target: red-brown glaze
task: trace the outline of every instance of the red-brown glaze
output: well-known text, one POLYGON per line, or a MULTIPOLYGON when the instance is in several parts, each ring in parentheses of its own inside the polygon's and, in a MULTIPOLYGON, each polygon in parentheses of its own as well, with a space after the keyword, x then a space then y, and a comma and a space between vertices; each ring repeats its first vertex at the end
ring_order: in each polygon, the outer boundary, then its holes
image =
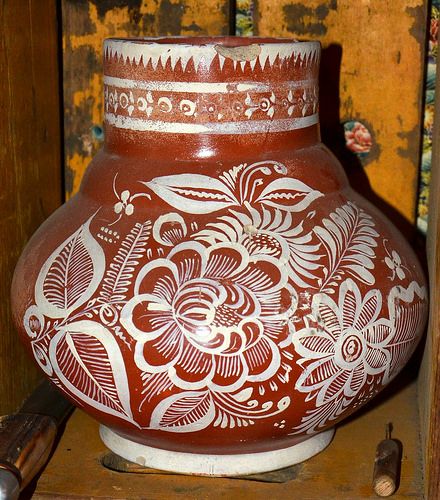
MULTIPOLYGON (((368 401, 398 373, 415 349, 425 322, 427 300, 424 279, 413 252, 398 231, 378 211, 350 189, 340 164, 320 142, 318 124, 312 122, 317 112, 318 47, 274 39, 277 44, 293 47, 291 56, 252 63, 234 60, 252 57, 245 50, 224 58, 201 59, 197 68, 193 59, 136 60, 108 48, 105 52, 106 100, 106 145, 89 166, 79 193, 47 220, 31 240, 18 263, 13 285, 14 319, 27 348, 50 379, 76 404, 128 439, 159 448, 181 451, 221 454, 266 451, 291 446, 340 421, 368 401), (217 92, 205 85, 227 85, 231 86, 217 92), (195 84, 190 92, 178 85, 195 84), (201 125, 209 130, 195 133, 201 125)), ((189 55, 192 47, 209 46, 268 48, 270 39, 172 39, 160 39, 159 44, 188 44, 189 55)), ((152 40, 137 40, 137 50, 148 52, 152 40)))

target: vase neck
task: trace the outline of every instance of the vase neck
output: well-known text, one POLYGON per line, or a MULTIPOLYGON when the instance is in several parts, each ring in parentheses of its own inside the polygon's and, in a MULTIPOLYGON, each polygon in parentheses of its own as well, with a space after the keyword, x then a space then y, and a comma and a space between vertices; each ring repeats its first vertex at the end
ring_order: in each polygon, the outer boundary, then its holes
POLYGON ((163 156, 164 148, 178 150, 185 156, 191 148, 191 156, 206 158, 227 152, 231 156, 239 156, 250 143, 254 152, 306 146, 319 141, 318 122, 318 77, 320 48, 318 43, 230 37, 217 39, 178 39, 106 40, 104 48, 104 93, 106 148, 117 153, 163 156))

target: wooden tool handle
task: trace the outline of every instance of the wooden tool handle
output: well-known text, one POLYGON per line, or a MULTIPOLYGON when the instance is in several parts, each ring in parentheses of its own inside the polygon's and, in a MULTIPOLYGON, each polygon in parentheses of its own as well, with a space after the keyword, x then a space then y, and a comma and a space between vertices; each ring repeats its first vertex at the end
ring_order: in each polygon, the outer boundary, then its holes
POLYGON ((392 439, 385 439, 379 443, 376 452, 375 464, 373 476, 373 488, 375 493, 381 497, 387 497, 392 495, 396 490, 398 485, 400 470, 401 451, 398 442, 392 439))
POLYGON ((55 422, 51 417, 42 415, 18 413, 18 414, 3 417, 0 421, 0 467, 9 470, 15 474, 20 482, 20 488, 23 489, 42 467, 48 458, 52 449, 57 433, 57 426, 55 422))

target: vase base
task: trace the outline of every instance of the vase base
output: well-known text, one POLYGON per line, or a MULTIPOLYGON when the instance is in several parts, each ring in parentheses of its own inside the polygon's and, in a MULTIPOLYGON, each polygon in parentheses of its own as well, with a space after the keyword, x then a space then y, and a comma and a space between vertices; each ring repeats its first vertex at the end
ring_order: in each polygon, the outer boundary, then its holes
POLYGON ((215 476, 232 476, 262 473, 287 467, 305 461, 325 449, 331 441, 335 432, 333 428, 315 435, 300 443, 290 447, 271 451, 241 454, 201 454, 171 451, 152 447, 131 441, 121 436, 101 424, 100 429, 100 436, 106 446, 112 451, 125 459, 143 466, 176 473, 215 476))

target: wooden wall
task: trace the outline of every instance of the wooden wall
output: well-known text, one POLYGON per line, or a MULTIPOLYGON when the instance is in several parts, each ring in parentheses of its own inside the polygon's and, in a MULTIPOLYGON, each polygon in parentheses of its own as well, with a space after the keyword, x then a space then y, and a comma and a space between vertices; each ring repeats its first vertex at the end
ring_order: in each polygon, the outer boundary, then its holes
POLYGON ((231 14, 229 0, 160 0, 152 1, 130 0, 81 0, 62 0, 64 109, 65 151, 65 187, 67 198, 77 191, 84 171, 93 156, 100 147, 102 138, 102 41, 108 37, 128 37, 170 35, 216 35, 229 34, 231 14))
MULTIPOLYGON (((432 196, 430 196, 427 244, 427 252, 430 281, 430 318, 422 367, 418 382, 419 388, 419 409, 421 420, 421 430, 424 452, 424 463, 426 494, 427 499, 435 499, 440 498, 440 363, 440 199, 438 195, 440 188, 440 100, 436 99, 435 111, 431 170, 432 174, 430 186, 432 196)), ((440 82, 440 67, 438 63, 436 81, 440 82)))
POLYGON ((39 377, 31 359, 25 354, 11 322, 9 292, 13 269, 24 245, 35 230, 61 202, 62 192, 60 161, 60 135, 57 48, 56 0, 45 0, 43 10, 40 0, 3 0, 0 7, 0 107, 1 113, 0 136, 1 207, 0 232, 0 415, 10 412, 16 408, 39 377))
POLYGON ((352 185, 386 213, 408 236, 412 231, 415 222, 420 151, 421 115, 427 6, 426 0, 259 0, 254 3, 254 35, 294 37, 320 40, 324 46, 320 86, 321 104, 321 121, 324 140, 339 157, 348 171, 352 185), (361 161, 346 151, 341 123, 352 120, 360 121, 370 130, 373 140, 371 152, 361 161))

